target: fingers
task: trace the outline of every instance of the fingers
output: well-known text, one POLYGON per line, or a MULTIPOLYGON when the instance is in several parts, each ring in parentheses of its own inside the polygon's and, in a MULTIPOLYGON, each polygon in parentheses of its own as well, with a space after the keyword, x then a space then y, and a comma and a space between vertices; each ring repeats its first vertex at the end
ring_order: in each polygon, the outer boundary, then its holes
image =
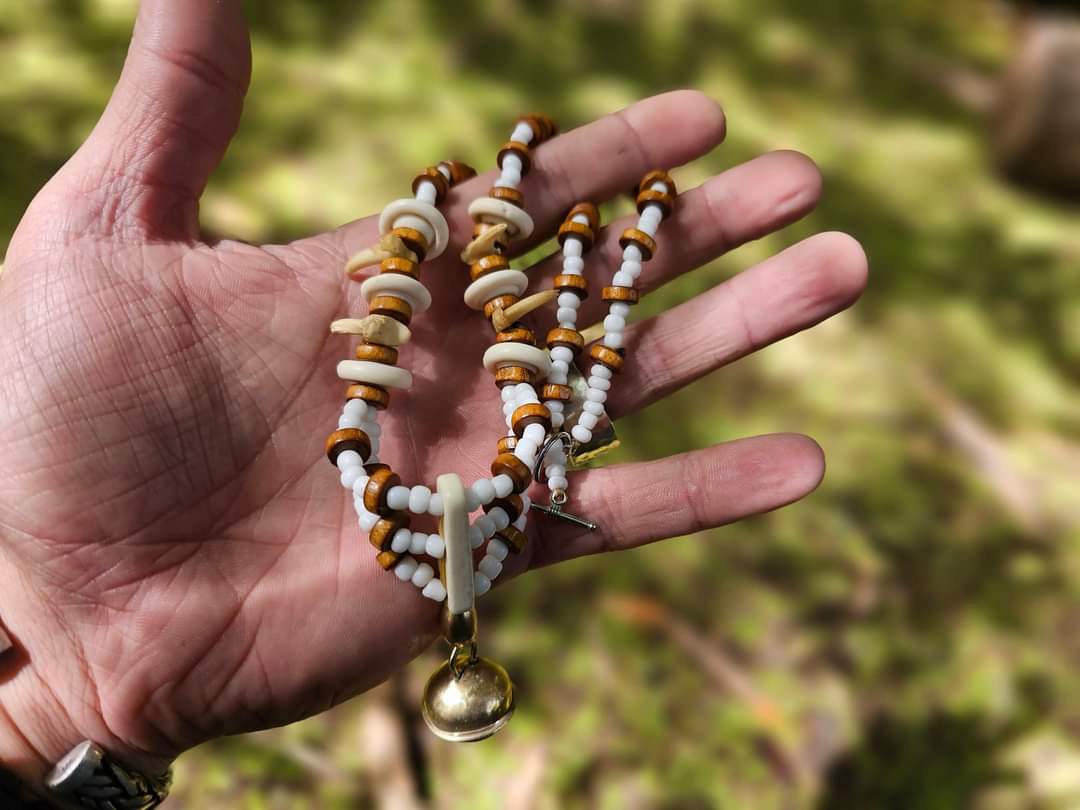
MULTIPOLYGON (((662 223, 656 237, 658 247, 654 258, 645 264, 636 285, 643 294, 745 243, 777 230, 803 217, 815 207, 820 199, 822 184, 820 171, 809 158, 796 152, 779 151, 763 155, 719 174, 702 185, 679 195, 673 215, 662 223)), ((622 253, 618 240, 624 229, 636 226, 637 218, 635 214, 616 221, 601 230, 593 249, 586 257, 586 272, 594 292, 607 285, 620 264, 622 253)), ((536 290, 549 287, 551 277, 561 272, 562 254, 557 252, 531 269, 528 274, 535 277, 536 290)), ((582 303, 578 323, 582 329, 603 318, 607 306, 595 293, 582 303)))
POLYGON ((143 0, 120 80, 98 125, 62 174, 62 181, 89 203, 82 226, 110 234, 133 233, 161 238, 194 239, 198 235, 197 202, 209 177, 221 159, 237 127, 250 74, 250 48, 241 0, 143 0))
POLYGON ((815 235, 668 312, 629 327, 626 339, 630 359, 606 406, 614 418, 640 409, 718 368, 775 341, 812 326, 851 305, 863 291, 867 277, 867 258, 860 244, 847 234, 834 232, 815 235))
MULTIPOLYGON (((717 102, 698 91, 680 90, 648 98, 541 144, 533 153, 532 166, 522 185, 526 207, 535 224, 535 238, 513 244, 517 253, 547 238, 573 203, 586 199, 598 202, 629 191, 649 169, 679 166, 707 153, 723 140, 726 120, 717 102)), ((471 238, 473 224, 467 213, 468 204, 477 197, 486 195, 498 174, 478 165, 481 175, 452 190, 443 208, 450 226, 452 242, 448 253, 456 254, 471 238)), ((344 226, 331 236, 347 256, 366 246, 372 237, 369 222, 359 221, 344 226)), ((500 143, 491 145, 492 165, 500 143)), ((507 136, 514 121, 507 119, 507 136)))
POLYGON ((536 518, 537 534, 531 565, 537 567, 587 554, 631 548, 660 539, 694 533, 783 506, 805 496, 816 488, 824 475, 824 458, 820 447, 810 438, 795 434, 780 434, 744 439, 651 462, 620 465, 572 474, 570 483, 572 499, 566 510, 590 518, 601 526, 593 533, 570 524, 540 516, 536 518))

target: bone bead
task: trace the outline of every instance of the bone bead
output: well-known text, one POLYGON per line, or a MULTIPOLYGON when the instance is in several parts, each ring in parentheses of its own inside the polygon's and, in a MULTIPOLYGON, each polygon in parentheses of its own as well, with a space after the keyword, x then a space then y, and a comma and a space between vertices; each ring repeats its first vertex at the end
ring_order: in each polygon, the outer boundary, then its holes
POLYGON ((358 335, 366 341, 382 345, 395 347, 408 342, 411 337, 411 333, 407 326, 393 318, 375 314, 359 319, 350 318, 337 320, 331 323, 331 333, 358 335))
POLYGON ((527 403, 516 408, 511 417, 511 424, 513 431, 519 438, 523 436, 525 428, 532 424, 539 424, 543 426, 546 433, 551 431, 551 415, 549 410, 545 405, 538 403, 527 403))
POLYGON ((380 363, 389 365, 393 365, 397 363, 398 355, 398 350, 394 348, 370 343, 361 343, 356 346, 354 355, 356 360, 380 363))
POLYGON ((378 410, 383 410, 389 405, 389 392, 385 389, 378 386, 359 383, 355 383, 347 387, 346 394, 346 399, 361 399, 370 406, 378 410))
POLYGON ((408 275, 397 273, 382 273, 364 281, 361 287, 361 293, 370 304, 376 296, 394 296, 407 301, 414 313, 419 314, 425 311, 430 307, 432 300, 430 293, 422 283, 408 275))
POLYGON ((496 313, 500 313, 516 303, 520 300, 516 295, 510 294, 498 296, 488 301, 484 304, 483 311, 484 317, 490 319, 494 318, 496 313))
POLYGON ((381 517, 374 525, 369 534, 369 543, 381 552, 390 551, 393 537, 400 529, 409 527, 409 518, 407 513, 394 513, 381 517))
POLYGON ((398 257, 414 261, 418 259, 417 254, 406 245, 404 241, 397 234, 389 233, 380 237, 376 244, 353 255, 345 265, 345 272, 350 275, 359 269, 379 263, 388 258, 398 257))
POLYGON ((513 480, 513 493, 525 492, 532 480, 532 470, 512 452, 518 441, 517 435, 513 439, 505 437, 499 441, 499 453, 491 464, 490 470, 493 476, 506 475, 513 480))
POLYGON ((488 348, 483 357, 483 365, 489 372, 494 373, 497 368, 507 365, 516 365, 526 367, 535 373, 538 380, 546 378, 551 371, 551 361, 548 352, 535 347, 519 343, 496 343, 488 348))
POLYGON ((491 254, 497 249, 505 249, 509 241, 507 234, 508 228, 507 224, 498 224, 494 225, 484 225, 481 230, 465 248, 461 254, 462 263, 471 264, 484 256, 491 254))
POLYGON ((509 203, 489 197, 478 197, 469 205, 468 212, 474 221, 495 224, 506 224, 508 228, 507 234, 513 239, 526 239, 532 234, 534 227, 531 217, 522 209, 509 203))
POLYGON ((582 341, 587 345, 601 339, 605 336, 605 331, 603 323, 601 322, 581 330, 582 341))
POLYGON ((447 609, 455 615, 473 609, 475 602, 472 549, 469 540, 469 524, 465 490, 460 478, 453 474, 443 474, 437 478, 437 490, 443 501, 443 515, 439 521, 440 535, 444 541, 444 582, 447 593, 447 609))
POLYGON ((532 294, 503 309, 494 311, 491 317, 494 328, 501 331, 511 324, 521 319, 537 309, 550 303, 557 298, 559 291, 553 289, 532 294))
POLYGON ((357 428, 343 428, 332 432, 328 437, 325 443, 325 450, 330 463, 336 465, 338 456, 346 450, 351 450, 356 452, 365 460, 371 455, 371 446, 370 439, 364 431, 357 428))
POLYGON ((467 306, 475 310, 482 310, 485 303, 494 298, 507 295, 520 296, 528 286, 528 278, 524 273, 518 270, 508 269, 487 273, 471 283, 466 289, 464 295, 464 300, 467 306))
MULTIPOLYGON (((439 256, 445 249, 449 241, 449 228, 445 218, 439 210, 428 203, 412 198, 403 198, 389 203, 380 214, 379 227, 380 233, 387 233, 398 228, 397 222, 400 218, 412 216, 425 221, 434 233, 434 243, 427 246, 426 258, 433 259, 439 256)), ((421 250, 417 253, 423 254, 426 252, 421 250)))
POLYGON ((380 363, 356 360, 343 360, 338 363, 337 374, 341 379, 359 382, 386 388, 409 388, 412 384, 412 374, 405 369, 380 363))
MULTIPOLYGON (((423 231, 410 227, 400 226, 402 227, 395 227, 388 235, 399 239, 411 253, 415 255, 417 261, 423 261, 426 257, 430 244, 427 234, 423 231)), ((430 232, 430 228, 425 229, 430 232)))
POLYGON ((637 246, 641 252, 642 256, 642 261, 649 261, 655 253, 657 246, 655 240, 645 232, 635 228, 627 228, 621 235, 619 241, 620 247, 625 248, 631 245, 637 246))

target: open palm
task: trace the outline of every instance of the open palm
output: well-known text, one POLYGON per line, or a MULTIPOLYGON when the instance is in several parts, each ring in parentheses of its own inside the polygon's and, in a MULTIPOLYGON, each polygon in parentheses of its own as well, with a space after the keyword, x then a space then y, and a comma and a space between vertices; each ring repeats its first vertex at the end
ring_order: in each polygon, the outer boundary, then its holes
MULTIPOLYGON (((20 665, 0 678, 0 702, 25 741, 9 755, 30 775, 85 736, 148 768, 211 736, 274 725, 316 713, 373 685, 425 648, 435 632, 438 607, 379 568, 321 446, 340 412, 342 389, 333 365, 349 354, 347 340, 327 333, 332 318, 364 312, 358 289, 340 274, 346 257, 376 238, 376 223, 368 218, 290 245, 203 244, 198 238, 197 201, 237 125, 248 76, 250 50, 238 0, 192 0, 180 9, 165 0, 146 0, 120 84, 101 121, 80 151, 35 199, 11 244, 0 284, 0 450, 1 614, 21 649, 20 665)), ((780 506, 813 490, 824 471, 820 450, 804 436, 778 435, 742 440, 677 457, 577 474, 571 480, 572 508, 602 523, 596 534, 534 519, 530 545, 513 570, 683 534, 780 506)), ((815 323, 852 303, 865 284, 865 257, 852 238, 836 233, 814 236, 684 305, 628 330, 628 364, 609 402, 613 417, 638 409, 741 355, 815 323)), ((490 173, 453 189, 444 205, 454 240, 445 255, 422 270, 436 303, 416 321, 400 362, 414 373, 414 388, 396 395, 385 420, 382 453, 408 482, 433 485, 436 474, 450 470, 469 480, 486 472, 502 427, 499 393, 479 363, 491 332, 461 301, 467 275, 455 256, 472 231, 464 206, 491 185, 490 173)), ((541 145, 523 189, 540 238, 550 236, 566 209, 581 199, 601 201, 629 188, 650 168, 677 166, 709 151, 723 139, 724 117, 715 102, 686 90, 647 100, 541 145)), ((771 153, 681 194, 675 214, 659 231, 660 250, 639 281, 644 291, 806 214, 816 202, 821 180, 811 161, 794 153, 771 153)), ((617 261, 619 222, 602 233, 585 271, 599 284, 617 261)), ((540 290, 556 269, 550 259, 532 273, 540 290)), ((597 320, 599 302, 588 300, 581 322, 597 320)))

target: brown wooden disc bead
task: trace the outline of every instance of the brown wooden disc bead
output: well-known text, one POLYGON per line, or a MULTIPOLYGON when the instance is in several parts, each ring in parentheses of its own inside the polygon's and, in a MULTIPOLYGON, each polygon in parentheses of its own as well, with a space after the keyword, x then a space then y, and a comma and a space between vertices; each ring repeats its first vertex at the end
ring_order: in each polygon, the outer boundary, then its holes
POLYGON ((500 309, 504 310, 516 303, 520 300, 517 296, 510 294, 494 297, 484 304, 483 311, 485 318, 490 320, 496 309, 500 309))
MULTIPOLYGON (((507 250, 510 243, 510 239, 507 235, 507 231, 503 231, 501 235, 494 240, 492 244, 493 248, 498 251, 503 252, 507 250)), ((478 222, 474 224, 472 233, 474 239, 480 236, 490 229, 495 226, 489 223, 478 222)))
POLYGON ((363 502, 366 509, 370 512, 379 514, 384 516, 393 512, 386 506, 386 497, 391 487, 401 485, 401 478, 388 467, 375 470, 369 474, 369 479, 363 493, 363 502))
POLYGON ((412 228, 404 227, 398 227, 391 230, 391 234, 400 238, 407 248, 417 255, 418 259, 422 262, 426 255, 428 248, 426 239, 420 231, 412 228))
POLYGON ((428 167, 421 173, 414 178, 411 188, 415 196, 421 183, 425 181, 429 181, 435 186, 436 192, 436 198, 435 203, 437 204, 443 201, 449 189, 449 182, 445 175, 436 167, 428 167))
POLYGON ((589 225, 584 224, 568 219, 561 224, 558 233, 558 241, 560 246, 564 246, 567 238, 573 236, 579 239, 582 243, 582 254, 587 253, 592 247, 594 242, 595 236, 593 229, 589 225))
POLYGON ((412 306, 406 301, 396 296, 390 295, 378 295, 373 297, 369 304, 369 313, 391 317, 408 326, 412 316, 412 306))
POLYGON ((652 185, 658 182, 662 182, 666 185, 668 193, 672 195, 677 195, 677 189, 676 185, 668 172, 661 170, 652 170, 645 175, 638 184, 637 191, 651 189, 652 185))
POLYGON ((551 414, 547 407, 539 403, 529 403, 520 406, 514 411, 511 417, 511 423, 513 431, 519 438, 523 435, 525 428, 532 424, 539 424, 544 426, 546 433, 551 431, 551 414))
POLYGON ((572 397, 572 390, 570 386, 561 384, 548 383, 543 386, 541 394, 541 399, 546 400, 555 400, 565 402, 569 401, 572 397))
POLYGON ((369 542, 381 552, 389 550, 394 535, 398 530, 409 527, 410 523, 408 512, 391 512, 381 517, 374 525, 369 534, 369 542))
MULTIPOLYGON (((532 480, 532 472, 527 465, 523 462, 510 450, 502 452, 502 443, 500 439, 500 452, 492 462, 490 469, 493 476, 504 474, 508 475, 514 482, 513 493, 525 492, 532 480)), ((518 436, 512 440, 515 447, 518 436)))
POLYGON ((382 260, 380 263, 379 273, 396 273, 406 275, 415 278, 419 277, 419 265, 418 263, 404 257, 393 256, 382 260))
POLYGON ((561 292, 569 292, 573 293, 583 300, 588 297, 588 285, 587 281, 583 276, 575 274, 558 274, 553 281, 553 287, 561 292))
POLYGON ((391 470, 388 464, 381 462, 372 462, 364 465, 365 474, 369 476, 369 477, 379 470, 391 470))
POLYGON ((390 365, 396 365, 398 357, 398 351, 395 347, 390 347, 369 343, 361 343, 356 346, 355 353, 356 360, 375 362, 390 365))
POLYGON ((622 356, 618 351, 600 343, 595 343, 590 347, 589 356, 596 362, 608 368, 614 373, 621 371, 624 361, 622 356))
POLYGON ((639 293, 637 289, 632 287, 616 286, 603 287, 602 294, 602 300, 606 302, 620 302, 633 305, 639 303, 639 293))
POLYGON ((515 493, 505 498, 497 499, 483 506, 483 510, 486 514, 496 507, 502 508, 507 513, 511 524, 521 515, 524 509, 524 504, 520 496, 515 493))
POLYGON ((508 141, 502 147, 498 153, 497 158, 497 165, 501 170, 505 157, 512 154, 517 155, 521 161, 522 166, 521 171, 522 178, 526 175, 531 167, 531 156, 529 146, 515 141, 508 141))
POLYGON ((527 124, 532 131, 533 135, 532 144, 537 145, 551 136, 548 128, 549 118, 545 122, 546 117, 539 114, 528 114, 521 117, 519 121, 527 124))
POLYGON ((669 217, 674 209, 675 199, 671 194, 646 188, 638 192, 636 199, 637 212, 642 213, 648 204, 655 204, 660 206, 663 219, 669 217))
POLYGON ((361 399, 371 406, 379 410, 385 409, 388 406, 390 398, 389 391, 383 387, 364 383, 353 383, 348 386, 346 392, 346 399, 361 399))
POLYGON ((507 329, 497 333, 496 338, 496 343, 516 342, 525 343, 532 346, 536 345, 535 335, 531 330, 526 327, 518 325, 513 325, 507 329))
POLYGON ((582 335, 578 330, 561 327, 552 328, 547 334, 546 339, 546 344, 549 349, 558 346, 564 346, 571 349, 576 357, 584 348, 584 339, 582 335))
POLYGON ((624 249, 630 245, 636 245, 640 250, 642 254, 642 261, 647 261, 651 259, 655 252, 657 246, 655 240, 645 232, 635 228, 627 228, 621 235, 619 241, 620 246, 624 249))
POLYGON ((504 201, 520 208, 524 208, 524 195, 519 189, 501 186, 494 186, 488 191, 488 196, 492 198, 504 201))
POLYGON ((476 169, 461 161, 450 160, 440 162, 438 165, 447 169, 450 174, 450 185, 453 186, 465 181, 477 175, 476 169))
POLYGON ((584 201, 577 204, 571 208, 564 219, 567 220, 572 220, 579 215, 584 215, 587 219, 587 224, 594 232, 598 230, 600 226, 600 215, 598 207, 593 203, 588 201, 584 201))
POLYGON ((519 554, 523 551, 528 542, 528 536, 522 531, 511 525, 495 533, 494 537, 502 541, 512 553, 519 554))
POLYGON ((331 464, 336 465, 339 454, 347 450, 352 450, 358 453, 363 460, 371 455, 371 445, 369 436, 363 431, 357 428, 344 428, 336 430, 329 435, 325 443, 325 451, 331 464))
POLYGON ((508 385, 514 385, 524 383, 531 385, 535 385, 535 373, 526 367, 509 365, 497 369, 495 375, 495 383, 500 389, 508 385))
POLYGON ((505 256, 494 252, 479 259, 470 265, 470 278, 474 281, 489 273, 501 270, 509 269, 510 265, 509 259, 505 256))
POLYGON ((516 436, 503 436, 498 440, 497 445, 498 454, 513 454, 513 451, 517 444, 518 440, 516 436))
POLYGON ((389 571, 393 569, 400 561, 403 555, 397 553, 391 550, 380 551, 376 558, 377 562, 384 570, 389 571))

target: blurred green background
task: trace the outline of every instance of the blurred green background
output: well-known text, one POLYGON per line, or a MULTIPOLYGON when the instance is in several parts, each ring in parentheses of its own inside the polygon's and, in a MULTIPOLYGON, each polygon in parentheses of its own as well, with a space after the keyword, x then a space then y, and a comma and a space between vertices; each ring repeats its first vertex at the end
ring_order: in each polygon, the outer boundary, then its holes
MULTIPOLYGON (((254 241, 286 241, 377 210, 421 167, 451 154, 486 168, 517 112, 543 109, 568 128, 649 94, 680 86, 698 87, 724 103, 730 137, 713 155, 674 173, 683 189, 768 149, 797 148, 817 160, 826 177, 824 202, 808 219, 701 268, 651 296, 638 318, 686 299, 819 229, 842 229, 861 239, 871 259, 871 286, 855 310, 727 368, 621 424, 623 459, 653 457, 759 432, 794 430, 815 435, 829 454, 829 472, 821 489, 804 502, 756 520, 614 557, 588 559, 523 578, 489 596, 484 607, 485 649, 516 676, 521 704, 509 730, 486 744, 450 748, 425 735, 414 711, 435 650, 395 681, 322 717, 279 730, 213 742, 179 762, 172 808, 919 808, 1080 808, 1080 231, 1074 204, 1006 183, 990 155, 1001 124, 990 114, 1000 78, 1021 47, 1025 29, 1012 7, 973 0, 751 0, 371 2, 277 0, 251 5, 255 71, 242 129, 203 202, 207 231, 254 241)), ((134 0, 0 0, 0 244, 5 244, 33 193, 77 146, 94 122, 120 70, 134 12, 134 0)))

